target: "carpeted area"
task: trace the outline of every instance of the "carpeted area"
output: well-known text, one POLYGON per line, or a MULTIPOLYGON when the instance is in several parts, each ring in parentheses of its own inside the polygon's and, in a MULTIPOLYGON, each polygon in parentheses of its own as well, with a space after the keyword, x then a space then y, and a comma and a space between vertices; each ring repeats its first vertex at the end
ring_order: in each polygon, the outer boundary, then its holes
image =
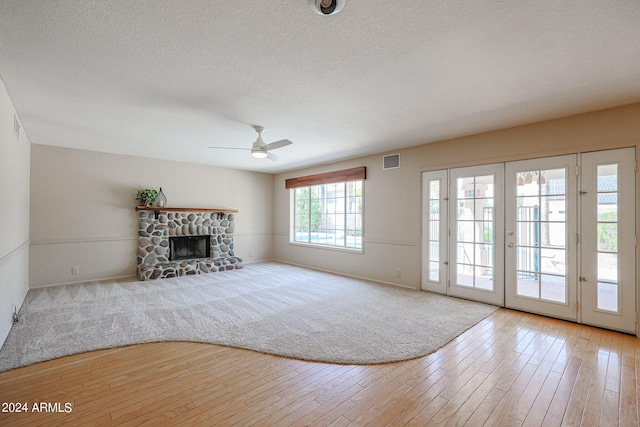
POLYGON ((96 282, 31 289, 20 311, 20 321, 14 325, 0 352, 0 372, 19 367, 76 353, 146 342, 169 341, 189 341, 219 344, 305 360, 344 364, 374 364, 404 360, 426 355, 436 350, 496 310, 493 306, 341 276, 274 262, 248 264, 241 270, 143 282, 129 281, 96 282))

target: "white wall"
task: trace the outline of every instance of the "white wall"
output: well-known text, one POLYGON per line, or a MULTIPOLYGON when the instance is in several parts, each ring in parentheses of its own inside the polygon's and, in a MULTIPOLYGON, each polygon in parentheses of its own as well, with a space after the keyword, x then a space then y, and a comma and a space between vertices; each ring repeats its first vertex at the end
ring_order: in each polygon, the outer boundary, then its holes
POLYGON ((14 132, 14 116, 16 112, 3 83, 0 80, 0 347, 6 338, 12 325, 12 303, 19 309, 28 290, 29 226, 29 186, 30 144, 23 129, 19 139, 14 132))
POLYGON ((168 198, 168 206, 239 209, 236 215, 235 254, 248 262, 271 259, 273 216, 273 175, 144 158, 33 144, 31 159, 31 233, 30 280, 31 287, 134 275, 136 269, 137 203, 134 199, 138 189, 161 187, 168 198), (72 267, 79 267, 79 275, 72 274, 72 267))
POLYGON ((274 196, 275 200, 274 257, 283 261, 400 285, 417 289, 420 285, 421 261, 421 171, 499 162, 613 148, 636 146, 640 144, 640 103, 627 106, 530 125, 429 144, 398 151, 401 156, 399 169, 382 170, 382 155, 369 156, 348 161, 279 174, 275 178, 274 196), (357 166, 367 166, 367 178, 364 183, 364 253, 356 254, 294 245, 289 242, 289 190, 285 190, 285 179, 357 166), (396 277, 396 270, 401 270, 401 278, 396 277))

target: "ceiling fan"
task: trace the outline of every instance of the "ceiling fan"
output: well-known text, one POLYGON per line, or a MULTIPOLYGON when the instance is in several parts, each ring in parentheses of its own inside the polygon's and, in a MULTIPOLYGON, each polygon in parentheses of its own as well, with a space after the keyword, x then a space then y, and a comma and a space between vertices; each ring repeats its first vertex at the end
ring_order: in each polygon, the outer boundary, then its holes
POLYGON ((276 149, 284 147, 292 144, 292 140, 284 139, 267 144, 262 140, 262 132, 264 131, 264 127, 260 126, 252 126, 258 134, 257 140, 253 144, 251 149, 247 148, 227 147, 207 147, 213 149, 247 150, 251 151, 251 155, 256 158, 268 158, 271 160, 277 160, 277 157, 273 155, 270 151, 276 149))

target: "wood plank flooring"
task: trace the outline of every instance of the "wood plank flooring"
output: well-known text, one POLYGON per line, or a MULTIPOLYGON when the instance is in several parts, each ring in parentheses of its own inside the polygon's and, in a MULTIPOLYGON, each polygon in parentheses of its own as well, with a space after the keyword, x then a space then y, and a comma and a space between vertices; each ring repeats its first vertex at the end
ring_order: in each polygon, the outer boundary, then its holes
POLYGON ((187 343, 155 343, 105 350, 62 358, 0 374, 0 402, 26 403, 29 413, 0 413, 0 426, 83 425, 155 426, 160 425, 317 426, 421 426, 430 425, 481 426, 638 425, 638 371, 640 359, 640 340, 632 336, 505 309, 500 309, 435 353, 418 359, 397 363, 369 366, 346 366, 307 362, 207 344, 187 343), (52 403, 48 409, 65 409, 65 403, 71 403, 71 412, 33 412, 33 404, 52 403))

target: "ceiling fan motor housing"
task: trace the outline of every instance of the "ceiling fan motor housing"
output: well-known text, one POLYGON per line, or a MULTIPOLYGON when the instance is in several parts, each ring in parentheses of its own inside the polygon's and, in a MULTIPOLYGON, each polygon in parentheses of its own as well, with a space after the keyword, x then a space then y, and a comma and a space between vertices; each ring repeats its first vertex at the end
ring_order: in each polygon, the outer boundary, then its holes
POLYGON ((261 135, 261 131, 259 131, 259 135, 258 138, 253 144, 251 151, 251 155, 256 158, 263 158, 267 157, 268 153, 267 152, 266 145, 262 139, 261 135))

